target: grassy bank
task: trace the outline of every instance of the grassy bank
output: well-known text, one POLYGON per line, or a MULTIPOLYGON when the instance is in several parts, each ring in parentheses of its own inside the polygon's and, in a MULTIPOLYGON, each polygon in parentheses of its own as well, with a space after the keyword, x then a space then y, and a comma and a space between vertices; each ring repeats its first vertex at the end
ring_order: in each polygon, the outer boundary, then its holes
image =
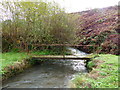
POLYGON ((19 53, 21 52, 17 53, 19 52, 9 52, 5 53, 1 53, 0 56, 1 54, 0 60, 1 66, 0 70, 1 68, 0 75, 2 75, 2 79, 3 81, 8 79, 8 78, 13 76, 17 74, 18 73, 22 72, 25 68, 29 67, 31 65, 27 62, 29 61, 25 61, 31 56, 27 55, 27 53, 23 52, 19 53))
POLYGON ((31 55, 29 54, 36 55, 47 55, 53 53, 49 51, 35 51, 37 52, 32 52, 28 54, 25 52, 10 52, 2 53, 0 54, 1 58, 0 56, 0 61, 1 65, 0 63, 1 67, 1 72, 0 73, 4 73, 5 71, 3 69, 8 66, 13 65, 18 62, 22 62, 20 61, 30 58, 31 55))
POLYGON ((89 70, 90 69, 92 69, 89 73, 82 76, 78 76, 80 75, 76 76, 77 77, 73 80, 74 86, 74 87, 81 88, 118 88, 118 56, 109 54, 99 54, 99 57, 94 58, 93 60, 88 63, 89 70))
POLYGON ((54 54, 54 52, 45 50, 46 51, 36 51, 28 53, 24 52, 12 52, 0 53, 0 64, 1 62, 0 66, 1 64, 0 70, 1 68, 0 75, 2 75, 2 80, 4 81, 13 76, 19 73, 24 71, 25 69, 30 67, 33 66, 33 65, 38 63, 37 60, 32 60, 31 57, 33 55, 47 55, 54 54))
POLYGON ((2 64, 1 69, 5 68, 7 66, 12 65, 16 62, 18 62, 24 59, 30 58, 28 57, 30 56, 26 54, 28 53, 21 52, 23 53, 10 52, 6 52, 8 53, 3 53, 1 54, 2 58, 1 56, 0 61, 2 64))
MULTIPOLYGON (((12 66, 10 65, 14 66, 14 64, 22 61, 23 60, 28 59, 33 55, 53 55, 58 54, 58 52, 54 52, 49 50, 46 50, 42 51, 33 51, 29 53, 23 52, 12 52, 0 53, 0 64, 1 62, 0 66, 1 64, 1 69, 0 74, 4 74, 2 73, 7 72, 3 69, 10 66, 12 66)), ((69 54, 67 53, 62 53, 65 54, 69 54)))

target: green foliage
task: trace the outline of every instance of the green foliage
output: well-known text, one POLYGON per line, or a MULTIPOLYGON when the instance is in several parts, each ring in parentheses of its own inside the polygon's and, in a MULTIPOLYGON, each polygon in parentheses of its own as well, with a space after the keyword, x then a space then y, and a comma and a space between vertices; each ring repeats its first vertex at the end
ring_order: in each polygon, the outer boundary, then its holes
POLYGON ((12 48, 19 48, 23 50, 28 48, 28 46, 32 45, 32 47, 37 47, 33 44, 57 44, 72 43, 74 42, 76 29, 75 23, 73 22, 75 18, 73 17, 76 17, 65 13, 65 11, 59 7, 57 3, 48 2, 48 3, 41 0, 40 2, 3 2, 2 5, 5 9, 1 12, 6 12, 9 10, 8 18, 9 17, 11 17, 11 20, 7 20, 2 22, 3 40, 3 50, 8 50, 12 48), (8 46, 12 46, 10 47, 8 49, 8 46))
POLYGON ((34 51, 32 52, 31 53, 31 54, 38 55, 49 55, 50 53, 50 51, 34 51))
POLYGON ((96 39, 98 44, 99 44, 103 43, 109 34, 111 34, 111 32, 102 32, 99 36, 98 35, 96 39))
POLYGON ((118 88, 118 75, 119 77, 118 72, 118 56, 109 54, 99 54, 99 57, 97 57, 90 62, 89 63, 88 65, 92 67, 93 65, 97 63, 98 66, 99 64, 99 69, 98 67, 93 69, 91 72, 83 76, 80 75, 75 78, 76 79, 72 81, 75 83, 76 87, 81 88, 118 88), (94 64, 92 63, 93 61, 94 63, 94 64), (102 64, 101 62, 102 60, 102 64))
POLYGON ((18 52, 21 51, 17 48, 12 48, 11 52, 18 52))
POLYGON ((88 62, 88 68, 91 69, 95 66, 95 63, 93 61, 89 61, 91 62, 88 62))
POLYGON ((31 64, 34 64, 38 61, 30 59, 31 55, 51 55, 52 53, 52 55, 57 53, 58 52, 54 53, 56 52, 46 50, 42 51, 32 51, 30 56, 29 54, 28 54, 24 52, 17 52, 15 49, 14 51, 5 53, 0 53, 1 58, 0 56, 0 64, 1 62, 0 66, 1 64, 0 68, 1 66, 1 72, 0 73, 4 73, 6 71, 3 71, 4 68, 10 65, 12 65, 17 62, 19 62, 25 59, 29 59, 29 60, 31 64))
POLYGON ((74 80, 71 82, 75 83, 76 88, 83 88, 79 85, 83 85, 85 81, 85 77, 83 75, 80 75, 76 76, 74 80))
POLYGON ((7 66, 10 65, 14 64, 14 62, 20 61, 29 57, 26 53, 21 53, 11 52, 7 52, 9 53, 4 53, 0 55, 3 57, 0 57, 0 63, 3 65, 1 67, 2 69, 7 66))
POLYGON ((105 76, 107 76, 107 73, 105 72, 100 72, 100 75, 105 76))

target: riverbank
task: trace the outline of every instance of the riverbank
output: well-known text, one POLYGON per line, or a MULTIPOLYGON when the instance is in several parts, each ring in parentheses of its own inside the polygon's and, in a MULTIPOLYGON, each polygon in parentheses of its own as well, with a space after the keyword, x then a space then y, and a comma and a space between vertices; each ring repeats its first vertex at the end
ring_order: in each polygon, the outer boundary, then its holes
POLYGON ((81 76, 81 74, 79 77, 79 75, 75 77, 75 79, 73 81, 74 84, 71 86, 78 88, 118 88, 118 56, 109 54, 99 54, 99 57, 94 58, 93 60, 89 62, 87 66, 88 66, 89 70, 90 69, 92 70, 87 74, 81 76))
MULTIPOLYGON (((21 72, 22 72, 26 69, 38 63, 37 60, 33 60, 31 59, 31 55, 46 55, 53 54, 53 52, 49 51, 35 51, 37 52, 32 52, 29 54, 25 52, 10 52, 2 53, 0 54, 1 58, 0 56, 1 69, 0 74, 2 77, 1 76, 2 81, 4 81, 11 77, 15 76, 16 75, 21 72)), ((39 60, 39 65, 42 61, 40 62, 39 60)))
MULTIPOLYGON (((81 77, 81 75, 76 76, 74 80, 73 81, 74 85, 73 83, 72 87, 77 88, 117 88, 118 86, 118 56, 109 54, 98 54, 100 55, 96 55, 95 58, 92 59, 92 61, 88 62, 87 67, 89 68, 90 72, 84 75, 84 73, 81 77)), ((1 68, 3 68, 2 69, 0 73, 4 76, 2 77, 3 81, 6 80, 11 77, 14 76, 19 73, 24 71, 25 69, 30 67, 38 63, 37 60, 31 60, 30 57, 31 57, 30 55, 26 53, 20 53, 10 52, 1 54, 2 55, 2 59, 1 60, 3 64, 1 68)), ((42 55, 49 54, 51 53, 45 52, 34 52, 31 54, 42 55)), ((41 63, 40 61, 39 64, 41 63)))
POLYGON ((2 75, 1 79, 2 77, 2 81, 4 81, 13 76, 14 76, 19 73, 23 71, 25 71, 23 70, 31 66, 33 64, 29 62, 31 61, 29 60, 30 56, 26 53, 24 52, 20 53, 16 52, 18 53, 14 52, 6 52, 8 53, 3 53, 1 54, 2 58, 0 59, 1 65, 2 63, 0 75, 2 75))

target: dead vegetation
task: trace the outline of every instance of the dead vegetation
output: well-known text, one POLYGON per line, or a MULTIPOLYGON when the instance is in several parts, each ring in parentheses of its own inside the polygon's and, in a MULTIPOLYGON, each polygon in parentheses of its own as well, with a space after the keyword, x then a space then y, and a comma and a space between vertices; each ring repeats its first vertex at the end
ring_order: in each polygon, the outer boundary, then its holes
POLYGON ((119 54, 118 49, 118 43, 119 45, 118 40, 119 35, 118 33, 119 29, 118 25, 119 27, 118 20, 118 7, 116 6, 112 6, 110 7, 109 7, 101 9, 96 9, 80 12, 74 13, 79 15, 79 17, 76 21, 78 22, 78 31, 77 35, 79 38, 79 45, 97 45, 99 46, 94 48, 92 47, 87 47, 79 48, 82 50, 87 52, 91 52, 104 53, 117 54, 117 55, 119 54))

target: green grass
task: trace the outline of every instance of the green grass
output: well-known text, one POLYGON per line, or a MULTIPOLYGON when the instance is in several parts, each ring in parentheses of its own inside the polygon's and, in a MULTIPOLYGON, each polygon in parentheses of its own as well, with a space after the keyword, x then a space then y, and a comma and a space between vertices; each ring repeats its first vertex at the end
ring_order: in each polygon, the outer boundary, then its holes
MULTIPOLYGON (((31 55, 26 54, 28 53, 22 52, 9 52, 5 53, 1 53, 0 56, 1 56, 0 59, 1 67, 2 69, 8 65, 11 65, 15 63, 13 62, 17 62, 18 60, 18 62, 22 60, 30 57, 31 55)), ((49 51, 35 51, 37 52, 32 52, 28 54, 37 55, 48 55, 53 53, 49 51)))
POLYGON ((46 50, 42 51, 35 51, 31 52, 31 54, 38 55, 53 55, 58 53, 56 52, 46 50))
POLYGON ((1 65, 0 63, 1 67, 1 69, 5 68, 6 66, 14 64, 16 62, 18 62, 24 59, 29 58, 29 54, 28 56, 27 53, 24 52, 20 53, 12 52, 9 52, 5 53, 1 53, 0 56, 1 54, 0 61, 1 65))
POLYGON ((38 55, 71 55, 71 53, 69 51, 59 52, 59 49, 57 53, 57 51, 47 50, 43 50, 45 51, 32 51, 31 54, 38 55))
MULTIPOLYGON (((5 71, 3 69, 8 66, 13 65, 14 65, 14 63, 22 61, 24 59, 30 58, 31 55, 29 55, 25 52, 8 52, 4 53, 0 53, 0 66, 1 72, 0 73, 4 73, 5 71)), ((40 52, 41 51, 37 52, 32 52, 31 54, 35 55, 33 54, 37 55, 41 55, 50 54, 47 52, 42 52, 44 51, 40 52)))
POLYGON ((89 73, 85 75, 79 76, 78 76, 73 80, 73 84, 74 82, 77 88, 118 88, 118 56, 109 54, 100 54, 99 56, 101 57, 97 57, 90 62, 88 63, 88 67, 92 68, 92 71, 89 73))
POLYGON ((4 73, 6 71, 3 71, 4 68, 10 65, 14 65, 14 63, 19 62, 24 59, 30 58, 30 56, 33 55, 54 55, 58 54, 58 52, 48 51, 50 50, 46 50, 42 51, 33 51, 28 54, 25 52, 21 52, 13 51, 4 53, 0 53, 0 66, 1 72, 0 73, 4 73), (30 55, 30 54, 31 54, 31 55, 30 55))

